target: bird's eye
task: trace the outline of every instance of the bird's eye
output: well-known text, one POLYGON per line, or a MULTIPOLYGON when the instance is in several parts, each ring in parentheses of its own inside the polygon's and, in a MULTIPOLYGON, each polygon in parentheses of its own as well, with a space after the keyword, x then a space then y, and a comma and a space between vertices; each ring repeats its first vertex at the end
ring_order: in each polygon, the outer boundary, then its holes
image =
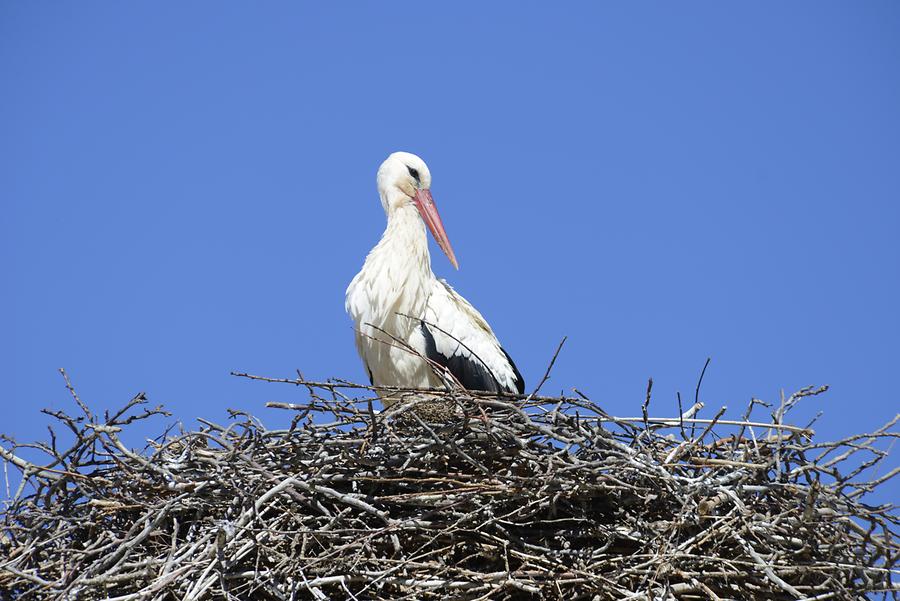
POLYGON ((418 184, 420 181, 419 174, 417 170, 408 166, 407 167, 409 173, 416 181, 418 184))

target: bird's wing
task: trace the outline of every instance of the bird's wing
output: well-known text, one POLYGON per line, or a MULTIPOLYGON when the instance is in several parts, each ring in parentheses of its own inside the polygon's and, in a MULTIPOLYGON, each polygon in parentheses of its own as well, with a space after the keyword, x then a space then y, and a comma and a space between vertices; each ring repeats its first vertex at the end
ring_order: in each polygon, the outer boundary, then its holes
POLYGON ((444 280, 435 280, 421 326, 423 354, 431 360, 447 368, 466 389, 495 392, 524 393, 524 380, 512 360, 502 347, 482 315, 444 280))

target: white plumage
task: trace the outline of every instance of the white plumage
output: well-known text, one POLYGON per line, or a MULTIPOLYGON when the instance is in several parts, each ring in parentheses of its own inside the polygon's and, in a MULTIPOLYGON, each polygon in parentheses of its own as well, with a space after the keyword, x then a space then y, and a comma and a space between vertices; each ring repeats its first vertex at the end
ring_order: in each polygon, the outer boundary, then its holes
POLYGON ((419 388, 437 388, 441 383, 429 361, 445 369, 458 382, 468 389, 520 393, 524 390, 524 380, 480 313, 444 281, 437 279, 431 270, 426 231, 427 226, 454 266, 457 262, 430 193, 431 175, 423 160, 413 154, 398 152, 390 155, 379 168, 377 176, 378 189, 387 218, 387 227, 381 239, 367 256, 363 267, 348 286, 345 307, 355 323, 357 349, 374 385, 419 388))

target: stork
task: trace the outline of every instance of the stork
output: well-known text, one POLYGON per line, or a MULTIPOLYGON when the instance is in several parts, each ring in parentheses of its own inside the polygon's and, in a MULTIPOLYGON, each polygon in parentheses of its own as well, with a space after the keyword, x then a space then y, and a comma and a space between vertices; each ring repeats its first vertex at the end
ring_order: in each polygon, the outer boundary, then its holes
POLYGON ((346 309, 355 323, 356 346, 373 385, 415 388, 436 388, 443 382, 435 371, 446 370, 458 384, 469 390, 523 394, 524 379, 482 315, 444 280, 436 277, 431 269, 426 226, 453 266, 458 269, 458 264, 430 191, 431 175, 424 161, 412 153, 394 152, 382 163, 377 173, 378 192, 387 218, 387 226, 380 240, 367 256, 362 269, 352 280, 346 291, 346 309))

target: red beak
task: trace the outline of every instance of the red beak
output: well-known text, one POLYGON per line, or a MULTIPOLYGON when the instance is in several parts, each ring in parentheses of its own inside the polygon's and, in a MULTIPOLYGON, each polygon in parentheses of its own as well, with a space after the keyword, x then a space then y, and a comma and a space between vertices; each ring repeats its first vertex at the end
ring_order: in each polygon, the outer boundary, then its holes
POLYGON ((415 194, 414 201, 424 221, 428 227, 437 243, 447 256, 455 268, 459 268, 458 263, 456 259, 451 245, 444 228, 436 206, 429 189, 417 189, 415 194))

